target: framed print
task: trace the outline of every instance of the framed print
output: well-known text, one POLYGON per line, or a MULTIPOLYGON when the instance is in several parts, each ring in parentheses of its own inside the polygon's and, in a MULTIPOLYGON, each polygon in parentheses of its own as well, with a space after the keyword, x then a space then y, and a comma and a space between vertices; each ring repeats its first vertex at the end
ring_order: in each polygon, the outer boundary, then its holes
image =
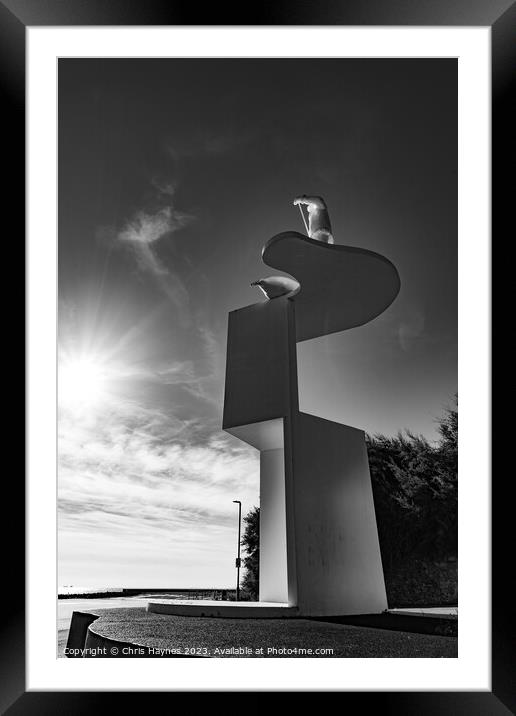
POLYGON ((490 478, 490 222, 500 234, 511 204, 504 172, 510 164, 510 82, 514 59, 514 6, 505 1, 411 7, 390 3, 321 3, 311 9, 284 3, 239 16, 207 11, 200 24, 187 6, 63 3, 0 2, 2 81, 9 108, 9 142, 27 147, 26 175, 17 151, 7 194, 15 200, 26 181, 28 352, 26 539, 17 522, 9 525, 10 542, 27 549, 9 552, 15 584, 26 583, 26 604, 13 600, 1 645, 8 674, 2 708, 13 714, 119 708, 118 700, 171 691, 333 691, 400 713, 505 713, 514 708, 514 651, 509 643, 503 602, 509 532, 504 484, 490 478), (456 393, 462 408, 457 434, 456 393))

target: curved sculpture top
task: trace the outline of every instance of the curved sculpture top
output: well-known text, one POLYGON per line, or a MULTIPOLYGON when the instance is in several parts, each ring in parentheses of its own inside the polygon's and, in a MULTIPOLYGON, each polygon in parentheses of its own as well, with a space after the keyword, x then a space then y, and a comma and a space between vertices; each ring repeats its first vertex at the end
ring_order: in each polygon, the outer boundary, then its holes
POLYGON ((301 283, 301 291, 291 299, 296 304, 296 338, 298 342, 338 332, 365 324, 381 314, 395 300, 400 288, 400 278, 395 266, 386 258, 372 251, 343 245, 328 244, 307 237, 295 231, 278 233, 267 242, 262 251, 262 259, 266 265, 289 274, 301 283))

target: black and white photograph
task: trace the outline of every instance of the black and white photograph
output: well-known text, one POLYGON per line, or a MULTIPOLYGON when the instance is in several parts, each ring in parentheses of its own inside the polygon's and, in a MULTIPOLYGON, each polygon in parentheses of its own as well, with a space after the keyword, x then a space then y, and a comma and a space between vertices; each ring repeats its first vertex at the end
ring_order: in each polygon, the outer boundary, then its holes
POLYGON ((59 58, 58 117, 58 556, 58 657, 357 658, 456 658, 458 626, 457 535, 458 491, 457 259, 458 67, 457 58, 59 58))
MULTIPOLYGON (((234 9, 150 0, 146 3, 0 0, 0 89, 5 100, 6 206, 11 217, 26 216, 26 481, 6 477, 4 573, 13 585, 2 625, 0 712, 13 716, 59 713, 84 714, 171 705, 176 692, 339 692, 342 708, 367 708, 401 716, 447 714, 506 716, 514 705, 514 645, 510 643, 511 479, 491 467, 491 399, 491 244, 506 240, 513 200, 510 189, 515 5, 511 0, 437 0, 430 4, 352 0, 234 9)), ((23 221, 10 242, 22 246, 23 221)))

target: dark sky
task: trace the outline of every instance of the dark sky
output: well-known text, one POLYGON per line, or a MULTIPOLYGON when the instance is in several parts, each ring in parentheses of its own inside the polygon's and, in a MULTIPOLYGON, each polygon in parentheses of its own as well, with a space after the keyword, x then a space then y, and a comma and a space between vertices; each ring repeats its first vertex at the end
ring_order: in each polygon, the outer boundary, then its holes
MULTIPOLYGON (((264 241, 280 231, 304 229, 292 199, 299 193, 323 195, 329 207, 336 243, 366 248, 387 256, 397 267, 403 284, 397 300, 383 315, 366 326, 299 345, 300 409, 374 432, 393 434, 405 427, 435 439, 435 419, 452 400, 457 386, 457 73, 456 60, 425 59, 198 59, 59 60, 59 299, 60 363, 85 386, 90 384, 88 408, 77 394, 64 407, 61 420, 62 531, 75 535, 63 563, 72 564, 82 548, 92 551, 88 530, 114 493, 110 515, 131 519, 131 505, 120 504, 119 492, 129 485, 146 490, 135 501, 160 488, 163 469, 177 488, 177 472, 186 463, 220 464, 220 475, 183 475, 180 528, 198 545, 195 519, 219 526, 221 545, 230 537, 231 507, 206 512, 190 500, 196 478, 205 489, 247 491, 244 501, 257 502, 256 458, 220 432, 224 374, 227 312, 263 299, 249 282, 274 273, 260 261, 264 241), (249 465, 245 490, 237 473, 249 465), (186 450, 174 473, 174 451, 186 450)), ((171 520, 159 512, 145 517, 145 524, 171 520)), ((113 545, 127 526, 113 520, 113 545)), ((143 556, 150 533, 141 530, 143 556)), ((111 574, 118 555, 105 569, 111 574)), ((184 564, 184 580, 193 579, 184 564)))

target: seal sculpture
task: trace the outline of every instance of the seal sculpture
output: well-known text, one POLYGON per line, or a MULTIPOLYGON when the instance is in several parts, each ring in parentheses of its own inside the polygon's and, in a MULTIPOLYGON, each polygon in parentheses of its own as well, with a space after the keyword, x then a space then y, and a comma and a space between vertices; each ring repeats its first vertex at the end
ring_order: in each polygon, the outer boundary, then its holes
POLYGON ((300 286, 299 282, 291 278, 280 276, 272 276, 270 277, 260 279, 251 283, 250 286, 258 286, 269 300, 283 296, 293 296, 300 290, 300 286))
POLYGON ((335 243, 334 241, 328 209, 324 199, 319 196, 313 196, 301 195, 294 199, 293 204, 298 206, 305 205, 307 208, 309 218, 308 233, 309 238, 331 244, 335 243))

